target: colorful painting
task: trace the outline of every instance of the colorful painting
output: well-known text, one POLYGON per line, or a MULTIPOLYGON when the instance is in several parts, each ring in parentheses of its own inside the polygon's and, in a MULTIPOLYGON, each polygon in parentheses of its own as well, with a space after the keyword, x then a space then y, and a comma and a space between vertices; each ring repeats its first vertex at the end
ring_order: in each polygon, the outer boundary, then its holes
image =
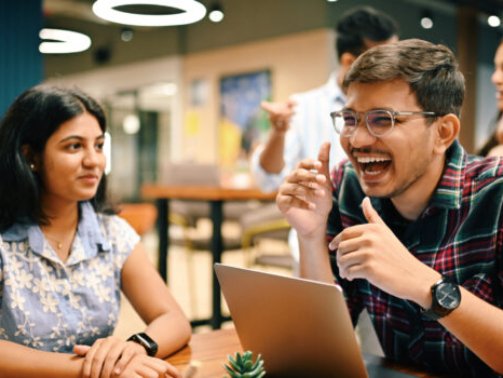
POLYGON ((264 141, 269 129, 268 117, 266 112, 261 109, 260 102, 265 101, 270 101, 271 95, 271 75, 269 70, 223 77, 220 81, 221 113, 219 132, 219 156, 221 166, 225 168, 233 168, 239 163, 247 160, 249 154, 258 142, 264 141))

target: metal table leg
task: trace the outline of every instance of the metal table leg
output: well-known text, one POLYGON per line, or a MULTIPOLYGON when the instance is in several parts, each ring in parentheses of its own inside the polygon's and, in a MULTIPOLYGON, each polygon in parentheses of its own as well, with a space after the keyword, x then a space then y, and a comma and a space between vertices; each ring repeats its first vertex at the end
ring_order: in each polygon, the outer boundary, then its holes
POLYGON ((168 270, 167 263, 168 263, 169 243, 169 199, 158 199, 157 204, 158 212, 157 227, 159 239, 158 266, 158 270, 161 276, 166 283, 168 283, 168 278, 167 274, 168 270))
MULTIPOLYGON (((223 201, 217 200, 211 202, 211 215, 213 226, 212 247, 213 264, 221 261, 222 252, 224 247, 223 244, 222 234, 223 212, 223 201)), ((212 266, 212 312, 211 325, 213 329, 219 329, 223 321, 221 310, 221 298, 220 287, 214 270, 212 266)))

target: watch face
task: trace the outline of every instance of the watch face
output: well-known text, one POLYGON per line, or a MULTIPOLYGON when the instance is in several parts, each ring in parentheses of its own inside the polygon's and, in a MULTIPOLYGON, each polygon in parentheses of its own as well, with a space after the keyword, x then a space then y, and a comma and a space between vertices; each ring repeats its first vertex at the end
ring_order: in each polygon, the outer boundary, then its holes
POLYGON ((459 305, 460 299, 460 294, 458 286, 451 283, 444 283, 446 282, 440 284, 437 288, 436 293, 436 298, 439 304, 443 307, 449 309, 455 309, 459 305))

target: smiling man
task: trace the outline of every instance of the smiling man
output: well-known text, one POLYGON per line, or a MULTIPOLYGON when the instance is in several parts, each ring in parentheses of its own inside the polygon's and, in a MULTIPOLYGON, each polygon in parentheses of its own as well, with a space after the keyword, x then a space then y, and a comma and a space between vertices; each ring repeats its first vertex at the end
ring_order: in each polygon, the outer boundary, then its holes
POLYGON ((500 377, 503 370, 503 312, 501 308, 502 267, 500 263, 503 246, 503 163, 497 159, 484 159, 466 154, 457 140, 460 127, 459 115, 464 95, 464 80, 453 54, 447 47, 419 40, 407 40, 371 49, 356 60, 345 76, 344 85, 347 90, 347 100, 344 109, 332 113, 335 129, 340 135, 341 144, 350 159, 329 174, 329 143, 322 145, 317 160, 303 159, 281 186, 277 199, 279 208, 298 233, 301 256, 301 276, 331 283, 335 281, 343 287, 353 322, 364 308, 368 310, 386 357, 403 363, 418 364, 440 373, 477 377, 500 377))

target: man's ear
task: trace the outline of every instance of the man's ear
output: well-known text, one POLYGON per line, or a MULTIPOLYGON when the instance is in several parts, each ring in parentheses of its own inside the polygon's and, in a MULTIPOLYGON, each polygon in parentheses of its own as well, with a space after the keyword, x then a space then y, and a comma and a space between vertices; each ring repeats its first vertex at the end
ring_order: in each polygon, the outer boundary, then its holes
POLYGON ((355 61, 357 57, 352 54, 348 52, 346 52, 342 54, 340 58, 340 62, 341 66, 346 67, 344 68, 349 68, 354 61, 355 61))
POLYGON ((436 127, 436 137, 434 151, 437 154, 442 155, 451 145, 458 136, 460 129, 460 123, 459 118, 455 115, 451 113, 446 115, 438 118, 434 124, 436 127))

